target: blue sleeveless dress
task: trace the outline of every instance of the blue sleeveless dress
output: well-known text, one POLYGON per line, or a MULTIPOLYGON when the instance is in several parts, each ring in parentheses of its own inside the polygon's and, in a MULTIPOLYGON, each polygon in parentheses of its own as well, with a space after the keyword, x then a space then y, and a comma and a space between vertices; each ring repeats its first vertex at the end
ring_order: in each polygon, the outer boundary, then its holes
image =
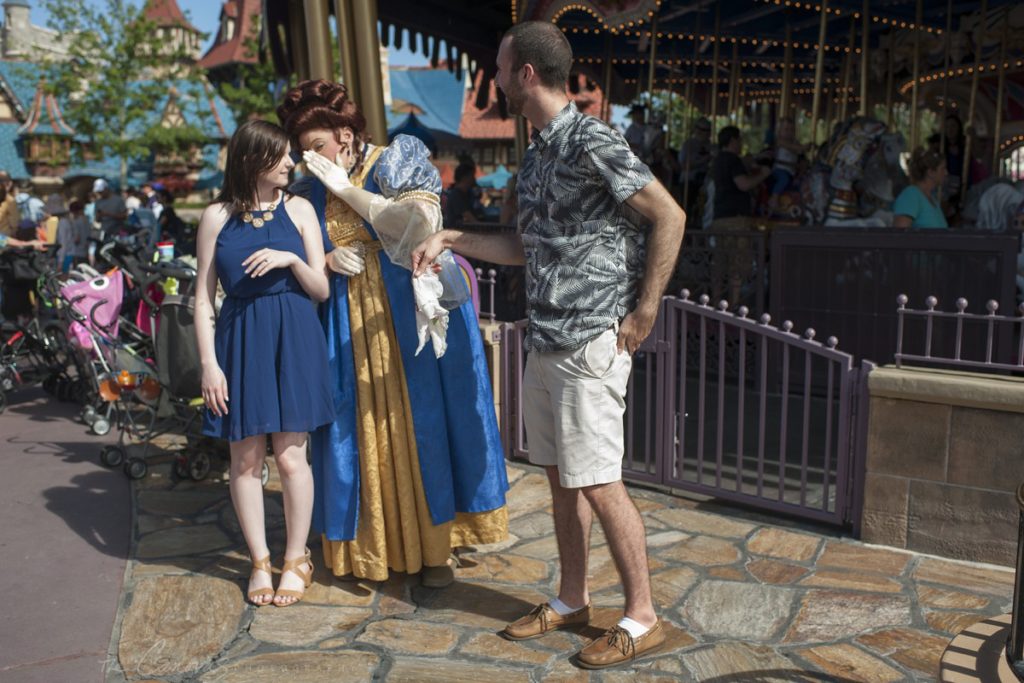
POLYGON ((326 341, 315 306, 289 268, 273 269, 258 279, 247 275, 241 263, 250 255, 261 248, 293 252, 306 261, 306 254, 301 235, 281 202, 262 228, 255 228, 234 214, 223 227, 216 241, 215 268, 226 296, 216 322, 215 345, 217 360, 226 377, 229 398, 227 415, 218 417, 205 410, 203 434, 235 441, 256 435, 283 432, 309 432, 336 419, 336 412, 328 369, 326 341))

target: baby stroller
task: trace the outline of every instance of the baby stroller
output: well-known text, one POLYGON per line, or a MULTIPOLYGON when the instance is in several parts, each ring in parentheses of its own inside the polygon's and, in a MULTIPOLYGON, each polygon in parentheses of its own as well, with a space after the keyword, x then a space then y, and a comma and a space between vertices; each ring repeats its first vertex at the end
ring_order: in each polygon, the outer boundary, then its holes
MULTIPOLYGON (((201 368, 194 328, 194 299, 188 294, 196 275, 192 268, 160 263, 139 266, 147 275, 147 283, 156 279, 177 282, 177 294, 172 286, 164 289, 165 295, 159 303, 149 296, 146 287, 140 287, 140 295, 151 311, 156 312, 150 326, 153 331, 155 358, 145 370, 120 369, 115 378, 107 378, 101 387, 101 393, 116 406, 119 435, 118 444, 104 447, 100 453, 100 461, 109 468, 123 465, 126 475, 136 480, 144 477, 148 469, 146 461, 152 439, 168 433, 183 434, 187 445, 176 454, 174 472, 178 477, 200 481, 212 470, 212 456, 225 454, 223 442, 202 436, 201 431, 204 403, 201 397, 201 368), (141 456, 127 457, 126 436, 142 441, 141 456)), ((269 475, 269 469, 264 467, 264 479, 269 475)))
POLYGON ((60 287, 60 297, 64 304, 62 308, 69 318, 68 332, 69 345, 74 351, 79 384, 87 386, 87 399, 81 418, 91 426, 93 433, 102 436, 109 432, 116 419, 114 412, 116 407, 108 380, 118 376, 118 372, 144 373, 148 371, 150 350, 143 344, 133 343, 121 339, 123 321, 120 316, 124 287, 123 273, 116 269, 107 274, 81 280, 72 280, 60 287))
MULTIPOLYGON (((0 413, 6 406, 8 393, 19 386, 41 383, 48 392, 57 394, 62 400, 68 398, 65 392, 70 383, 66 365, 66 353, 63 330, 56 320, 42 318, 32 309, 26 309, 31 315, 20 313, 0 325, 0 413)), ((19 295, 32 291, 38 300, 43 298, 41 284, 53 276, 52 259, 44 253, 25 249, 8 249, 0 254, 0 278, 6 294, 18 289, 19 295)))

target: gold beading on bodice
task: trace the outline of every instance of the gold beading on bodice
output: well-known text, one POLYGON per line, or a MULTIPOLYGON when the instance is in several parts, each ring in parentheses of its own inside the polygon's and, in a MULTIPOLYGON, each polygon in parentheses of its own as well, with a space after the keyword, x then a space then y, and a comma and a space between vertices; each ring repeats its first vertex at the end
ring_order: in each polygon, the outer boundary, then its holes
MULTIPOLYGON (((325 222, 328 236, 334 246, 345 246, 355 242, 362 242, 371 248, 375 244, 379 248, 379 240, 375 239, 366 228, 362 217, 346 203, 328 191, 325 212, 325 222)), ((380 147, 374 147, 367 155, 360 171, 349 179, 355 187, 363 188, 370 171, 384 149, 380 147)))

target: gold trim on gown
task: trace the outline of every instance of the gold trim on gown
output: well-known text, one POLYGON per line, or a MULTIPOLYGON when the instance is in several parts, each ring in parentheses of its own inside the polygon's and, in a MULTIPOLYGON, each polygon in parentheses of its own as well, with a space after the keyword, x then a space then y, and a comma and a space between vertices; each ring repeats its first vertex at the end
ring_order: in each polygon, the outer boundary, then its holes
MULTIPOLYGON (((372 237, 357 213, 329 191, 325 213, 327 232, 334 246, 346 246, 358 241, 365 246, 365 271, 348 279, 349 320, 355 366, 360 483, 359 519, 354 541, 332 541, 323 536, 324 561, 336 576, 350 575, 376 581, 386 580, 390 570, 417 573, 425 566, 443 566, 447 561, 454 546, 495 543, 508 537, 507 506, 483 513, 456 513, 455 520, 434 526, 423 489, 407 385, 379 259, 382 243, 372 237)), ((351 178, 353 184, 361 188, 383 148, 374 148, 368 155, 362 171, 351 178)))

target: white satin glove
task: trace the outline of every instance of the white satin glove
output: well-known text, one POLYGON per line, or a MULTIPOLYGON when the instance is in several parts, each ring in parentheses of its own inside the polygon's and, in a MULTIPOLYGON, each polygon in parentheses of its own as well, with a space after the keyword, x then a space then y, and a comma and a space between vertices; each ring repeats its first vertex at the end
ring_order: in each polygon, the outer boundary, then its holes
POLYGON ((334 194, 340 197, 345 190, 353 187, 347 171, 341 166, 330 161, 312 150, 306 150, 303 154, 303 159, 309 171, 315 176, 334 194))
POLYGON ((339 246, 334 248, 327 257, 327 264, 330 270, 336 273, 350 277, 360 274, 365 270, 365 265, 364 250, 361 245, 357 244, 353 246, 339 246))

